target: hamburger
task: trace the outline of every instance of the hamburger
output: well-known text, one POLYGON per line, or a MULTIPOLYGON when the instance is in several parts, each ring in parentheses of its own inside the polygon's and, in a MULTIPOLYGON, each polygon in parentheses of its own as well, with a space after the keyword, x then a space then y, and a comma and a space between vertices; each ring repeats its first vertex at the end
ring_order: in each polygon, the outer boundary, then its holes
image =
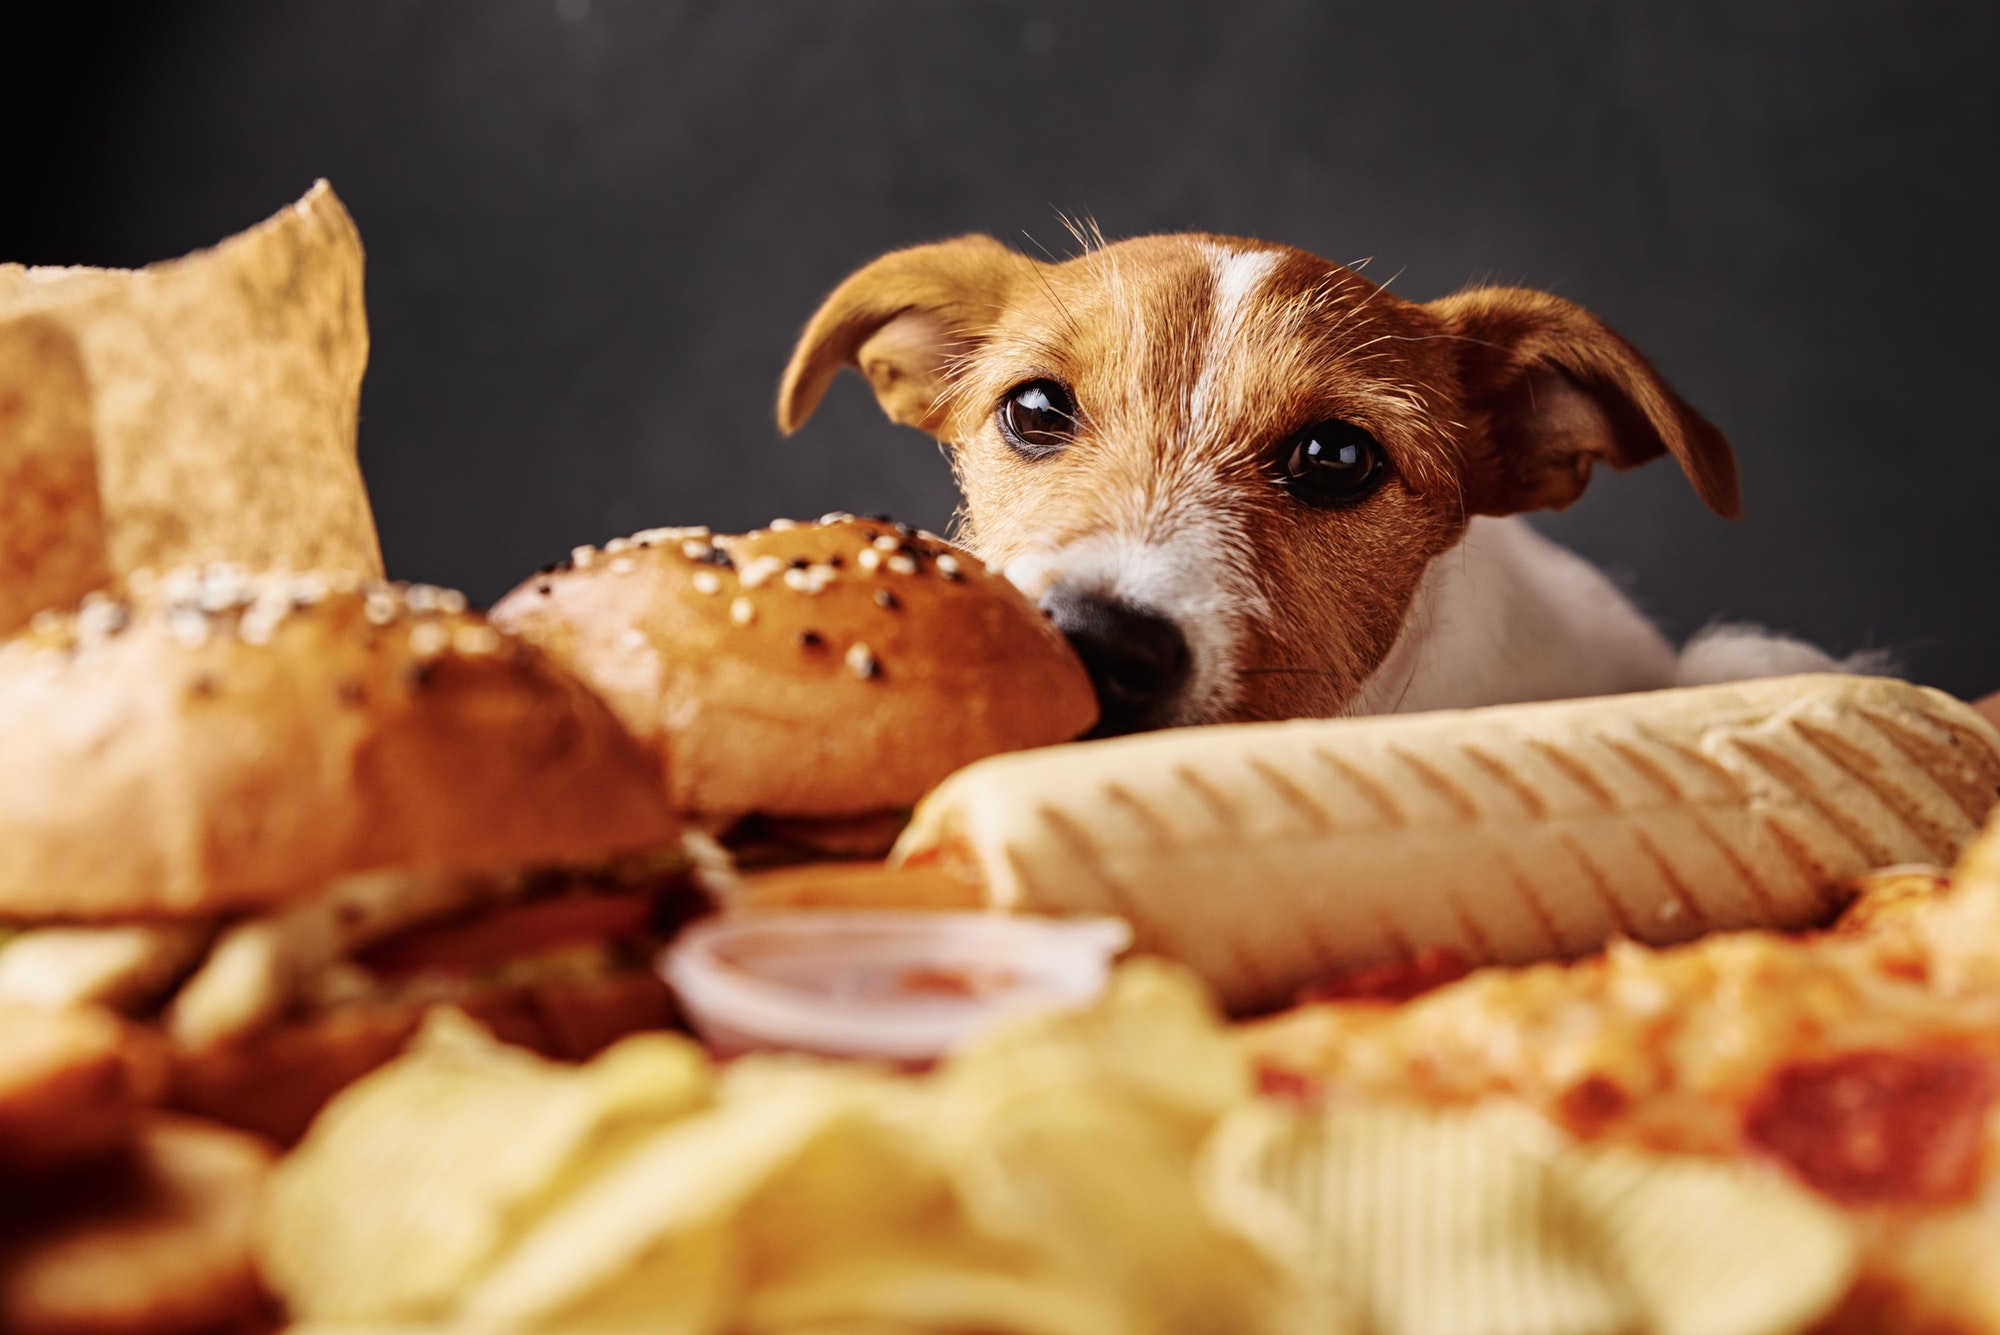
POLYGON ((917 799, 950 772, 990 754, 1072 740, 1095 723, 1098 708, 1086 672, 1060 632, 1003 576, 933 535, 882 519, 833 514, 811 525, 778 519, 764 529, 732 537, 701 528, 656 528, 575 552, 514 589, 492 608, 492 623, 533 643, 591 684, 660 763, 676 811, 733 848, 745 864, 817 857, 881 857, 917 799))
POLYGON ((668 994, 646 966, 656 935, 692 905, 660 765, 591 691, 539 650, 493 628, 454 591, 309 572, 253 574, 221 564, 135 580, 127 596, 92 595, 72 612, 44 614, 0 653, 0 1005, 114 1007, 165 1034, 169 1102, 290 1141, 332 1090, 394 1054, 433 1001, 460 1003, 506 1037, 560 1056, 582 1056, 630 1029, 670 1020, 668 994))

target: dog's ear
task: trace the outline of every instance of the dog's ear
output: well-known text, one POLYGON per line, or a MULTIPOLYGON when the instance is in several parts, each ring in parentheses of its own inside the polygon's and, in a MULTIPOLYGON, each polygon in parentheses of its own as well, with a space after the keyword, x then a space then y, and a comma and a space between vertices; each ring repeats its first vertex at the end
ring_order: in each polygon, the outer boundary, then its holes
POLYGON ((870 382, 885 413, 893 420, 938 435, 944 424, 942 397, 948 360, 974 347, 1004 307, 1015 285, 1031 278, 1035 263, 986 236, 973 235, 887 254, 850 276, 830 295, 806 327, 782 379, 776 408, 780 430, 790 435, 811 416, 835 373, 844 365, 856 365, 870 382))
POLYGON ((1711 509, 1732 519, 1741 513, 1734 453, 1723 435, 1679 398, 1630 344, 1583 308, 1544 292, 1482 287, 1428 304, 1460 340, 1462 379, 1474 418, 1464 483, 1467 512, 1497 515, 1565 507, 1581 495, 1596 461, 1624 470, 1669 452, 1711 509))

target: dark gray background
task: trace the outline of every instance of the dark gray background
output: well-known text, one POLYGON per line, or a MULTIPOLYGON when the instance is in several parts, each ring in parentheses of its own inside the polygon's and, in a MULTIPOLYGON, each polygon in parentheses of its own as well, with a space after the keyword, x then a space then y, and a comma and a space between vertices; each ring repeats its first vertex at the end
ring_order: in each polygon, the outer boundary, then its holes
POLYGON ((392 573, 460 585, 483 601, 573 545, 668 521, 732 527, 844 507, 945 526, 954 501, 947 470, 926 440, 884 422, 851 376, 798 438, 781 442, 771 422, 771 394, 797 328, 835 281, 884 249, 973 229, 1061 253, 1059 210, 1093 216, 1110 236, 1198 227, 1309 247, 1423 299, 1478 279, 1542 286, 1590 306, 1631 337, 1737 445, 1748 517, 1734 525, 1706 513, 1668 463, 1601 481, 1549 530, 1616 571, 1677 635, 1721 613, 1783 626, 1840 649, 1890 645, 1920 678, 1968 694, 2000 687, 2000 618, 1994 618, 2000 466, 1993 415, 1999 7, 1983 3, 1363 4, 663 3, 628 0, 273 0, 154 6, 68 1, 11 13, 0 41, 0 258, 134 265, 215 242, 330 177, 364 232, 374 349, 361 418, 362 452, 392 573))

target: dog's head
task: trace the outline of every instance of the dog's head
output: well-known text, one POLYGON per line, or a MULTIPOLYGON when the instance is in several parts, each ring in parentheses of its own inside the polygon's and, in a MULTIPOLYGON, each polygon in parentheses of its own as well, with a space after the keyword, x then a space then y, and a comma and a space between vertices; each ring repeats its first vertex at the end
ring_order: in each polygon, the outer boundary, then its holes
POLYGON ((1596 461, 1623 469, 1671 452, 1711 507, 1737 512, 1735 464, 1724 438, 1675 396, 1631 346, 1580 307, 1541 292, 1486 287, 1421 305, 1399 299, 1347 269, 1298 250, 1218 235, 1168 235, 1104 245, 1061 263, 1040 263, 979 235, 889 254, 844 281, 809 323, 782 381, 777 417, 788 433, 810 416, 840 366, 859 366, 888 415, 946 443, 965 499, 960 539, 1040 601, 1076 644, 1100 690, 1107 730, 1342 712, 1393 646, 1427 565, 1460 537, 1469 516, 1565 507, 1581 493, 1596 461))

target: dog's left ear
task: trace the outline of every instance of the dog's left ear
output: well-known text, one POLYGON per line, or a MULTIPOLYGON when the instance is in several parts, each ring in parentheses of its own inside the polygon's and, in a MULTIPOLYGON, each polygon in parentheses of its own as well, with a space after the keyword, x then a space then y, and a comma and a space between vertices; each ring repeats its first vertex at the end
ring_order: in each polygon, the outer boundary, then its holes
POLYGON ((1427 304, 1460 338, 1462 380, 1474 418, 1463 488, 1467 513, 1497 514, 1564 508, 1582 494, 1596 461, 1624 470, 1669 452, 1710 508, 1727 518, 1741 515, 1734 454, 1723 435, 1678 397, 1631 345, 1586 310, 1550 294, 1523 289, 1485 288, 1465 292, 1427 304))

